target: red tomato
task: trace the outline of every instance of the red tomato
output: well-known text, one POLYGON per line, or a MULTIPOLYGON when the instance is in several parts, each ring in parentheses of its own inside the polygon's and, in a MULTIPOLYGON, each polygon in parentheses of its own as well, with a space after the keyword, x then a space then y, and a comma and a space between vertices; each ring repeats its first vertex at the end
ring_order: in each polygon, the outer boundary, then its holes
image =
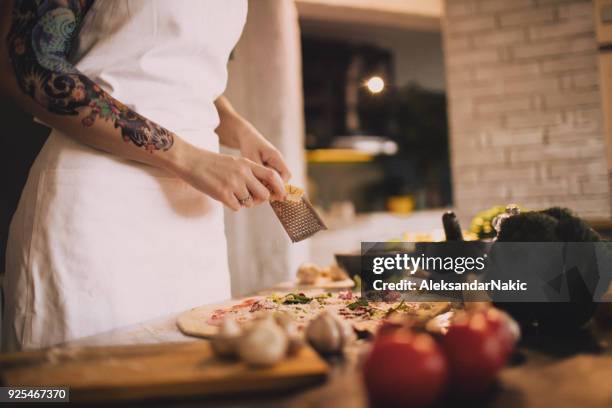
POLYGON ((442 352, 437 344, 429 334, 414 334, 406 330, 399 330, 392 333, 387 333, 376 340, 370 353, 364 362, 363 373, 366 388, 371 402, 377 406, 388 407, 424 407, 432 404, 441 397, 445 389, 448 375, 447 363, 442 352))
POLYGON ((376 332, 377 339, 380 339, 380 337, 394 334, 395 333, 399 330, 403 328, 402 324, 389 320, 385 320, 378 326, 378 330, 376 332))
POLYGON ((448 331, 441 341, 448 360, 451 376, 451 384, 454 394, 464 396, 474 396, 480 394, 490 387, 499 371, 505 364, 508 356, 507 347, 499 334, 495 332, 483 313, 475 313, 458 319, 449 327, 448 331))
POLYGON ((494 332, 499 337, 501 341, 507 356, 511 355, 520 336, 520 329, 517 323, 507 313, 495 308, 490 308, 485 313, 486 320, 490 327, 490 330, 494 332))

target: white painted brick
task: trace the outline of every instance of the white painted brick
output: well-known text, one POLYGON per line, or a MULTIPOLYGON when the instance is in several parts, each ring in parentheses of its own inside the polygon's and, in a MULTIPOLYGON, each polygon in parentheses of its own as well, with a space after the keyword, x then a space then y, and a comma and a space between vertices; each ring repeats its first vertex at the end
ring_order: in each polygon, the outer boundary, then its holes
POLYGON ((449 108, 452 109, 452 114, 462 118, 471 118, 474 114, 474 108, 471 98, 459 104, 454 104, 449 108))
POLYGON ((479 11, 488 13, 493 12, 508 11, 515 10, 519 9, 520 10, 527 8, 534 5, 534 0, 488 0, 484 1, 479 1, 479 11))
POLYGON ((608 194, 600 194, 602 195, 590 196, 582 195, 579 197, 567 197, 565 201, 564 205, 572 209, 579 215, 583 217, 602 217, 609 216, 610 208, 610 199, 608 194))
POLYGON ((524 96, 520 96, 479 99, 475 101, 475 110, 477 114, 498 113, 503 113, 513 111, 529 110, 531 106, 531 98, 528 96, 524 96))
POLYGON ((480 132, 493 131, 504 128, 505 118, 501 115, 495 116, 478 118, 478 120, 472 120, 474 119, 466 120, 464 119, 455 124, 459 125, 454 129, 459 129, 463 133, 467 132, 470 133, 476 133, 480 132))
POLYGON ((495 198, 506 197, 509 192, 509 187, 499 182, 494 181, 489 183, 480 182, 473 184, 463 184, 457 183, 457 189, 455 193, 459 199, 468 199, 473 196, 477 196, 480 198, 495 198))
POLYGON ((592 51, 592 52, 580 55, 568 54, 561 54, 552 58, 545 59, 540 61, 540 67, 543 73, 554 73, 587 69, 591 69, 598 64, 596 51, 592 51))
POLYGON ((536 4, 539 5, 559 5, 567 3, 576 2, 576 1, 581 2, 579 1, 585 2, 592 1, 590 0, 536 0, 536 4))
POLYGON ((568 117, 564 122, 554 125, 546 126, 547 134, 547 138, 550 139, 551 143, 573 143, 577 141, 583 141, 589 138, 593 138, 598 140, 602 138, 602 122, 596 120, 580 123, 573 123, 571 117, 568 117))
POLYGON ((566 109, 566 115, 569 122, 575 125, 589 125, 595 122, 598 123, 602 123, 603 118, 602 117, 601 107, 577 107, 573 109, 566 109))
POLYGON ((502 91, 504 95, 519 94, 528 93, 526 94, 542 93, 542 94, 560 89, 559 79, 555 77, 551 77, 529 76, 530 77, 516 78, 502 82, 502 91))
POLYGON ((559 77, 560 89, 567 91, 571 90, 573 87, 573 81, 571 75, 563 75, 559 77))
POLYGON ((529 62, 525 63, 519 63, 492 65, 476 67, 473 75, 474 79, 479 80, 501 79, 516 78, 521 78, 533 76, 539 73, 539 66, 537 62, 529 62))
POLYGON ((582 72, 572 73, 571 76, 574 88, 599 88, 599 74, 598 70, 594 69, 593 70, 582 72))
POLYGON ((514 183, 510 186, 511 196, 518 199, 526 197, 540 197, 552 195, 566 195, 569 191, 568 181, 562 180, 556 182, 548 181, 545 183, 527 183, 524 179, 522 183, 514 183))
POLYGON ((505 156, 504 152, 498 149, 472 149, 463 151, 462 154, 454 157, 454 162, 455 166, 476 165, 484 166, 487 165, 498 165, 505 162, 505 156))
POLYGON ((542 160, 565 160, 584 159, 596 157, 602 154, 602 146, 590 145, 580 146, 570 145, 566 146, 552 145, 547 145, 536 149, 530 148, 511 148, 509 159, 510 159, 510 163, 515 163, 532 162, 542 160))
POLYGON ((544 95, 545 105, 546 109, 565 107, 574 107, 584 105, 599 105, 601 102, 601 96, 599 90, 595 90, 593 91, 579 92, 553 93, 551 92, 544 95))
POLYGON ((468 67, 464 69, 452 69, 447 71, 447 85, 452 89, 454 85, 458 85, 462 84, 466 82, 475 80, 475 71, 468 67))
POLYGON ((512 28, 514 29, 501 30, 497 30, 493 32, 486 32, 474 34, 472 41, 476 48, 489 46, 512 45, 524 43, 526 42, 526 36, 524 28, 512 28))
POLYGON ((502 167, 492 166, 485 171, 481 171, 480 177, 480 181, 489 182, 487 181, 496 182, 494 181, 500 182, 521 183, 527 181, 535 181, 538 177, 538 170, 535 164, 529 164, 531 165, 515 166, 511 167, 507 166, 502 167))
POLYGON ((585 181, 581 183, 581 192, 584 194, 593 194, 604 193, 609 192, 609 181, 606 177, 601 179, 591 180, 585 181))
POLYGON ((535 129, 525 129, 521 131, 512 131, 502 130, 495 132, 491 132, 491 144, 495 146, 509 146, 532 145, 542 145, 544 141, 544 128, 537 128, 535 129))
POLYGON ((490 205, 516 201, 538 208, 561 204, 572 208, 583 214, 611 216, 610 185, 603 136, 597 53, 592 16, 593 2, 585 0, 472 0, 456 4, 455 17, 448 15, 446 21, 450 26, 445 35, 456 43, 445 47, 451 51, 447 56, 449 119, 455 206, 460 214, 474 213, 490 205), (456 23, 458 35, 450 36, 456 23))
POLYGON ((473 150, 477 150, 490 149, 488 140, 486 132, 472 131, 474 132, 469 132, 462 135, 458 143, 453 143, 451 147, 453 151, 459 155, 467 154, 469 155, 473 150))
POLYGON ((594 6, 592 1, 583 1, 581 2, 569 2, 565 4, 560 5, 558 11, 558 15, 560 19, 573 19, 581 17, 592 18, 594 13, 594 6))
POLYGON ((503 95, 504 89, 504 83, 500 81, 486 82, 472 81, 463 84, 457 89, 450 90, 451 97, 456 98, 471 98, 483 96, 492 96, 503 95))
POLYGON ((595 39, 590 37, 588 38, 576 38, 565 41, 559 41, 541 42, 524 45, 518 45, 513 48, 515 58, 534 58, 539 59, 546 56, 565 55, 572 53, 586 51, 594 51, 598 48, 595 39))
POLYGON ((598 176, 607 174, 607 163, 603 160, 592 159, 594 160, 575 161, 569 162, 551 162, 547 163, 547 171, 550 177, 557 177, 564 176, 570 173, 582 176, 598 176))
POLYGON ((515 129, 532 128, 540 126, 551 126, 563 123, 564 119, 562 112, 535 112, 530 115, 527 115, 519 113, 507 113, 505 124, 508 129, 515 129))
POLYGON ((456 66, 475 66, 492 62, 496 62, 500 60, 498 51, 494 49, 484 49, 467 52, 460 52, 447 54, 446 58, 449 64, 456 66))
POLYGON ((466 184, 470 184, 477 183, 479 179, 479 176, 482 171, 480 166, 465 166, 461 167, 456 167, 453 172, 453 180, 458 183, 466 184))
POLYGON ((500 24, 502 27, 513 26, 526 26, 538 23, 553 22, 556 16, 554 7, 543 7, 541 8, 524 8, 520 10, 503 14, 499 16, 500 24))
POLYGON ((583 18, 579 19, 567 20, 559 23, 544 25, 536 25, 529 28, 529 38, 533 40, 544 40, 562 37, 574 37, 578 35, 589 35, 594 38, 595 34, 595 25, 592 19, 583 18))

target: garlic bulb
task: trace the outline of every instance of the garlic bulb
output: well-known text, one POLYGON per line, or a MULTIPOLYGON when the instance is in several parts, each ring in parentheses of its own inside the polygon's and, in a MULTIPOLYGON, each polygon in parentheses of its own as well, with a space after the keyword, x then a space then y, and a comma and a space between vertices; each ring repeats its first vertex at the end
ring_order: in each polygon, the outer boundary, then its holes
POLYGON ((242 330, 235 320, 227 317, 221 322, 218 333, 212 340, 211 345, 215 354, 221 357, 235 357, 237 350, 237 343, 242 333, 242 330))
POLYGON ((298 284, 314 284, 319 277, 321 270, 317 265, 310 263, 303 263, 298 269, 297 274, 298 284))
POLYGON ((318 351, 325 354, 332 354, 342 352, 345 346, 354 340, 355 336, 352 327, 335 315, 327 311, 323 311, 314 319, 310 322, 306 329, 306 337, 310 344, 318 351))
POLYGON ((241 359, 250 365, 259 366, 270 366, 275 364, 285 358, 288 348, 288 340, 284 330, 271 318, 258 321, 238 340, 238 353, 241 359))

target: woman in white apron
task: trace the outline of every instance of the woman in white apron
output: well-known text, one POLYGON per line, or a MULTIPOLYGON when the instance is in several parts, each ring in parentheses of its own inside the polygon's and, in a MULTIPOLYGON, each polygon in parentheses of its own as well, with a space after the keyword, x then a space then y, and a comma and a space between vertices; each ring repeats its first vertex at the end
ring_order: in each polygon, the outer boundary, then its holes
MULTIPOLYGON (((229 298, 230 286, 222 211, 222 203, 235 210, 282 196, 289 173, 279 153, 253 127, 236 114, 222 95, 226 84, 228 58, 241 33, 247 10, 246 0, 57 0, 49 1, 14 0, 2 2, 1 39, 8 38, 0 46, 0 83, 2 92, 54 130, 33 165, 10 229, 4 290, 3 349, 8 350, 44 347, 229 298), (243 159, 217 153, 219 142, 242 150, 243 159)), ((1 137, 28 137, 24 134, 1 137)))

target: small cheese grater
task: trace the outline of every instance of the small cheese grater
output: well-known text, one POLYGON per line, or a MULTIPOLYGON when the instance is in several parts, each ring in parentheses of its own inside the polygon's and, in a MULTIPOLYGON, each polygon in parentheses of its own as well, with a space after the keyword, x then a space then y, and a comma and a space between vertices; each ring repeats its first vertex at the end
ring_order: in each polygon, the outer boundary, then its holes
POLYGON ((298 242, 310 237, 319 231, 327 229, 325 224, 320 217, 311 204, 304 195, 303 190, 291 185, 286 185, 287 196, 285 200, 281 201, 271 201, 270 203, 272 208, 293 243, 298 242))

